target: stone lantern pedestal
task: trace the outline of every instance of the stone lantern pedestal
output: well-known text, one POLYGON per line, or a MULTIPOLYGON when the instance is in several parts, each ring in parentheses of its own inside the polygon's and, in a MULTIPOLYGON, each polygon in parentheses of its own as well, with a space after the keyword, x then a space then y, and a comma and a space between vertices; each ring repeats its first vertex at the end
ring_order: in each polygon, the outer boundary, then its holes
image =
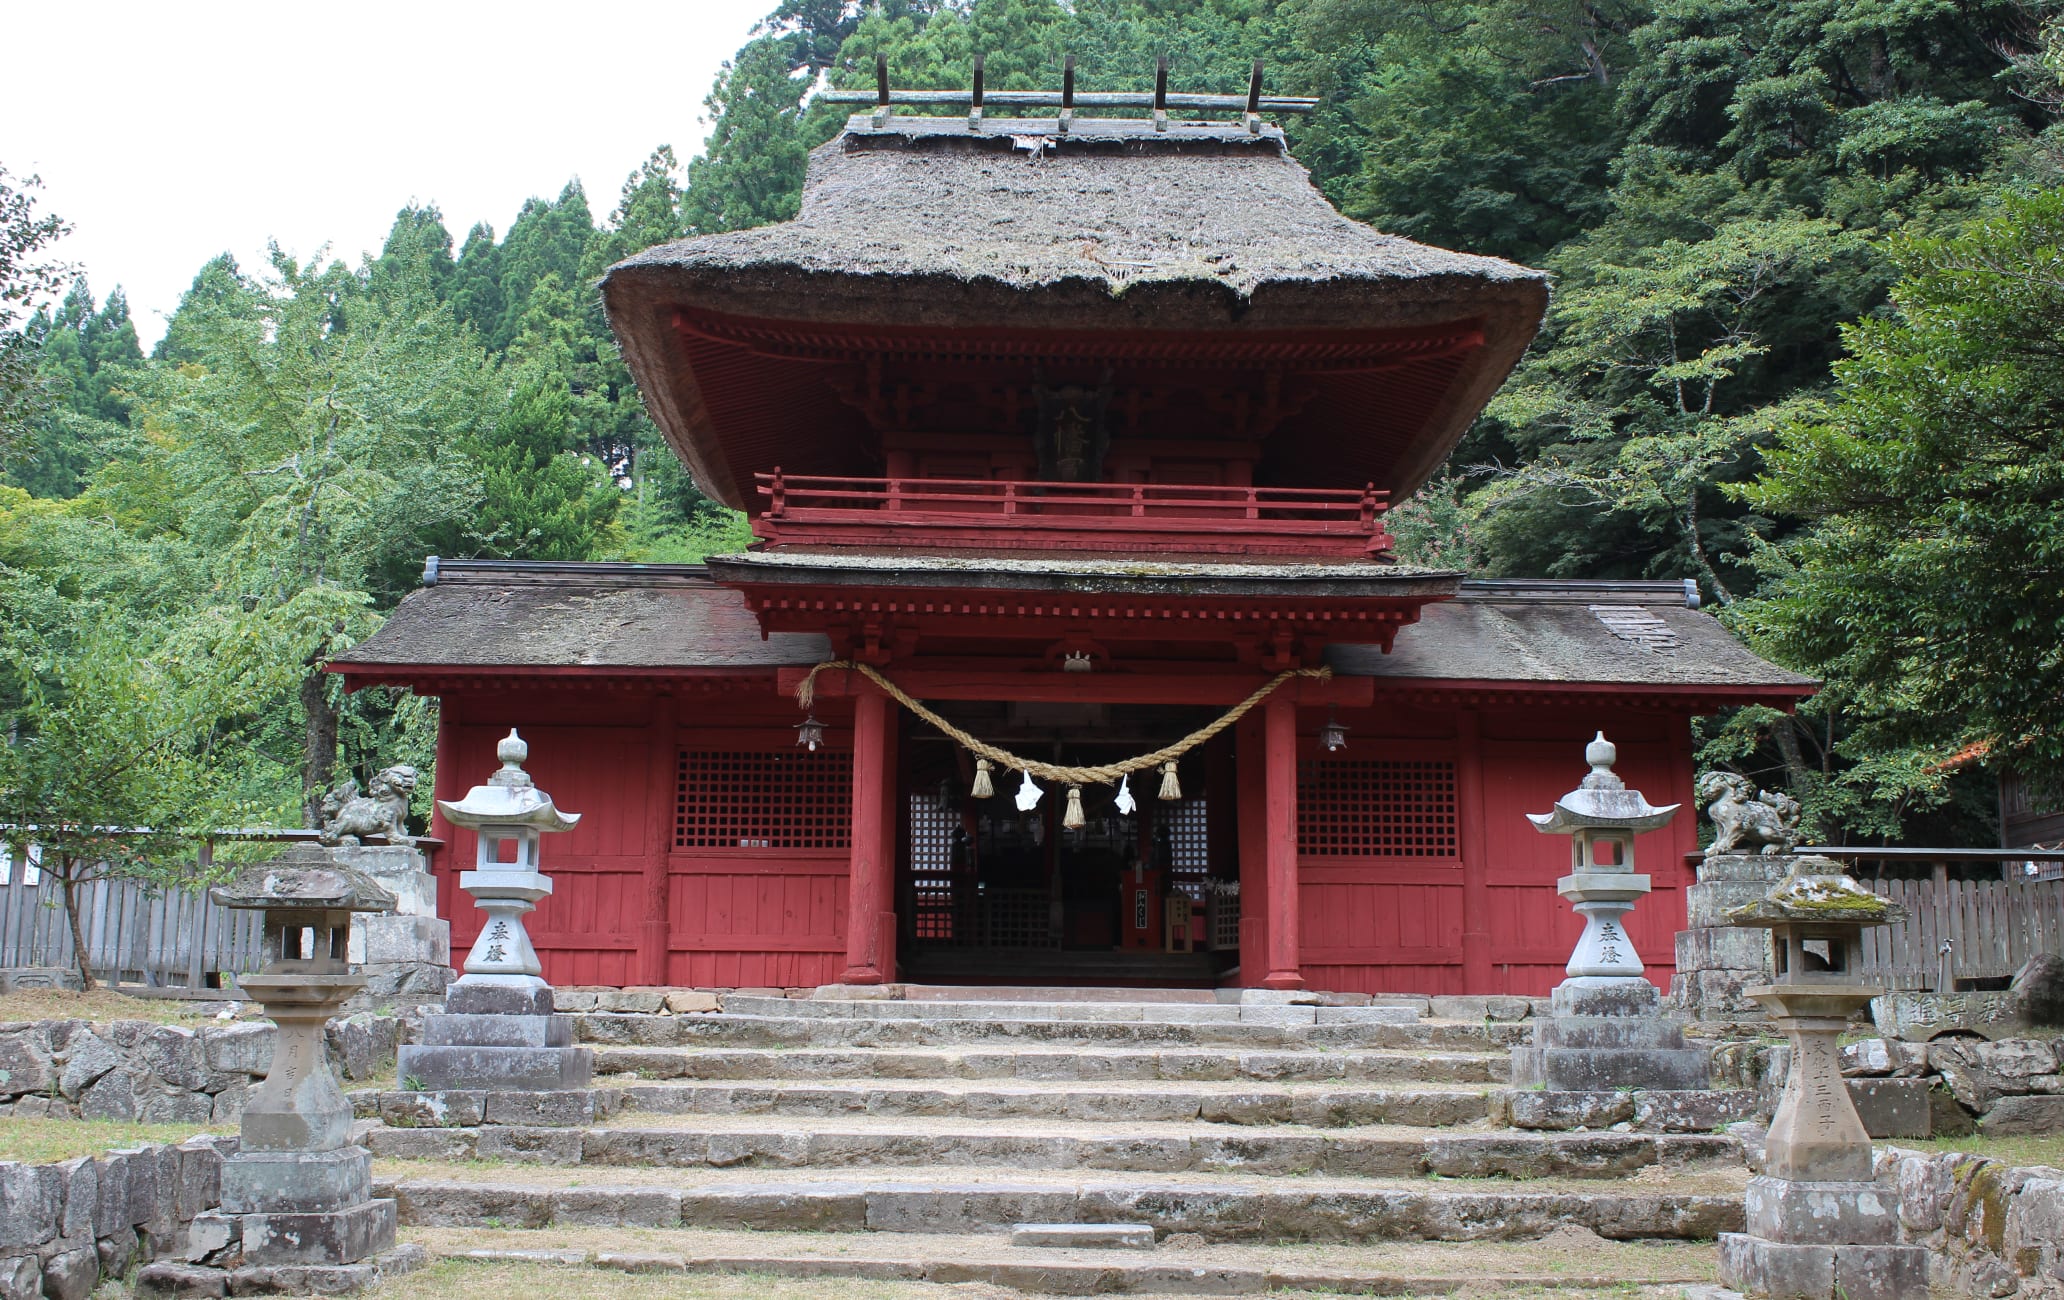
POLYGON ((1855 1015, 1882 991, 1859 980, 1862 928, 1900 919, 1903 909, 1856 884, 1831 858, 1811 856, 1796 859, 1791 872, 1762 899, 1729 913, 1736 925, 1771 930, 1774 980, 1747 990, 1792 1044, 1790 1071, 1767 1138, 1762 1170, 1749 1184, 1745 1233, 1721 1236, 1722 1280, 1751 1296, 1788 1300, 1894 1300, 1927 1295, 1927 1249, 1900 1243, 1899 1192, 1874 1181, 1872 1145, 1840 1071, 1839 1039, 1855 1015))
POLYGON ((1661 1013, 1661 992, 1647 979, 1624 920, 1651 885, 1650 877, 1634 872, 1633 839, 1636 833, 1665 826, 1679 806, 1653 807, 1612 772, 1617 750, 1600 733, 1584 752, 1592 769, 1578 789, 1562 797, 1548 814, 1528 815, 1539 832, 1571 836, 1572 870, 1558 881, 1558 891, 1584 920, 1584 928, 1566 968, 1568 978, 1552 991, 1550 1015, 1537 1020, 1532 1043, 1513 1048, 1513 1087, 1588 1093, 1633 1089, 1697 1090, 1709 1086, 1709 1053, 1685 1046, 1681 1024, 1661 1013))
POLYGON ((580 816, 561 813, 521 767, 529 752, 514 730, 497 747, 503 767, 461 801, 438 804, 451 824, 477 832, 476 864, 458 882, 487 916, 459 977, 446 991, 446 1014, 426 1016, 423 1043, 400 1048, 397 1069, 405 1082, 425 1090, 551 1091, 587 1088, 592 1078, 593 1049, 572 1045, 571 1018, 555 1013, 553 995, 523 919, 554 887, 539 867, 540 835, 572 829, 580 816))
POLYGON ((206 1260, 228 1270, 227 1284, 238 1294, 256 1291, 350 1291, 415 1262, 419 1251, 395 1252, 396 1206, 392 1200, 371 1198, 370 1153, 349 1142, 353 1112, 327 1062, 325 1023, 365 982, 346 963, 352 916, 391 909, 395 899, 363 874, 337 863, 327 849, 306 843, 242 872, 233 883, 210 891, 216 902, 228 908, 263 909, 267 966, 239 982, 278 1027, 269 1074, 243 1107, 238 1151, 222 1163, 220 1212, 195 1219, 191 1238, 206 1260))

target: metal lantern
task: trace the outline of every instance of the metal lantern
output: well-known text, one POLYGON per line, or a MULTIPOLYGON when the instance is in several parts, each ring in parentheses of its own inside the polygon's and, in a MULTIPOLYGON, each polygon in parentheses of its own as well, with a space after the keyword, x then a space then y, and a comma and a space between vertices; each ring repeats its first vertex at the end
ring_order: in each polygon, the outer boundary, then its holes
POLYGON ((815 752, 824 742, 825 726, 813 713, 795 728, 798 732, 797 745, 811 752, 815 752))
POLYGON ((1320 743, 1327 752, 1332 753, 1342 751, 1347 745, 1347 728, 1343 725, 1329 712, 1328 720, 1319 733, 1320 743))

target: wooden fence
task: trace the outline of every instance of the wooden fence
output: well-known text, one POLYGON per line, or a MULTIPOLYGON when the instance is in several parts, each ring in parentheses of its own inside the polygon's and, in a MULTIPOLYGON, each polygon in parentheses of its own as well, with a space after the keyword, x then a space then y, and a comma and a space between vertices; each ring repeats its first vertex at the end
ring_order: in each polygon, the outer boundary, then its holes
MULTIPOLYGON (((90 965, 97 979, 108 983, 196 989, 232 986, 236 975, 256 971, 261 963, 262 913, 223 909, 207 898, 204 888, 184 889, 118 879, 84 883, 77 890, 90 965)), ((57 879, 25 862, 13 861, 0 885, 0 969, 34 967, 77 968, 74 940, 57 879)))
POLYGON ((1897 989, 1952 991, 1959 981, 1997 981, 2009 978, 2031 957, 2039 953, 2064 953, 2064 881, 1894 880, 1869 881, 1870 888, 1907 908, 1906 921, 1865 931, 1863 961, 1866 976, 1897 989))

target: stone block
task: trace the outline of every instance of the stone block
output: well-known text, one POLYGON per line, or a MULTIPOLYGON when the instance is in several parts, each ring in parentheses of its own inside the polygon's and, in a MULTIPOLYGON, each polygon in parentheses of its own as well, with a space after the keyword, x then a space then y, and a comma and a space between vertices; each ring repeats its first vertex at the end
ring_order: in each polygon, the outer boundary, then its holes
POLYGON ((91 1030, 82 1027, 70 1035, 61 1056, 58 1089, 64 1098, 77 1100, 84 1091, 121 1064, 121 1058, 114 1048, 91 1030))
POLYGON ((442 1090, 387 1092, 379 1095, 378 1116, 384 1124, 399 1128, 434 1128, 475 1126, 483 1122, 486 1093, 478 1090, 442 1090))
POLYGON ((54 1165, 64 1194, 63 1208, 57 1227, 57 1237, 68 1240, 92 1237, 98 1198, 98 1168, 92 1157, 76 1157, 54 1165))
POLYGON ((42 1291, 46 1300, 86 1300, 100 1281, 99 1255, 90 1245, 56 1253, 43 1262, 42 1291))
POLYGON ((396 1202, 384 1199, 368 1201, 331 1213, 264 1213, 244 1215, 242 1225, 244 1261, 252 1265, 308 1264, 312 1265, 351 1264, 393 1247, 397 1222, 396 1202))
POLYGON ((204 1055, 199 1035, 193 1030, 171 1025, 152 1025, 141 1034, 135 1051, 153 1081, 178 1089, 199 1090, 209 1081, 210 1070, 204 1055))
POLYGON ((206 1124, 214 1115, 214 1099, 208 1093, 147 1083, 136 1090, 134 1118, 145 1123, 187 1123, 206 1124))
POLYGON ((1588 1016, 1647 1017, 1659 1014, 1661 994, 1655 985, 1640 977, 1579 977, 1564 980, 1553 989, 1550 1000, 1550 1016, 1588 1016))
POLYGON ((167 1261, 159 1261, 144 1266, 137 1276, 136 1295, 139 1300, 217 1300, 225 1295, 227 1287, 227 1275, 223 1270, 167 1261))
POLYGON ((1706 1048, 1662 1049, 1570 1049, 1523 1046, 1513 1049, 1512 1083, 1521 1088, 1538 1085, 1550 1091, 1592 1092, 1626 1088, 1701 1090, 1709 1086, 1711 1073, 1709 1055, 1706 1048))
POLYGON ((241 1241, 241 1216, 232 1214, 206 1213, 195 1217, 187 1226, 180 1255, 189 1262, 200 1263, 209 1262, 213 1256, 219 1263, 220 1254, 241 1241))
POLYGON ((1978 1120, 1978 1131, 1987 1136, 2035 1135, 2040 1136, 2064 1133, 2064 1095, 2001 1096, 1978 1120))
POLYGON ((1676 966, 1680 972, 1697 970, 1724 969, 1761 972, 1770 962, 1770 948, 1767 932, 1730 926, 1726 928, 1697 928, 1678 932, 1675 937, 1676 966))
POLYGON ((1873 1078, 1847 1078, 1848 1091, 1867 1132, 1874 1139, 1899 1138, 1923 1139, 1932 1135, 1929 1081, 1921 1078, 1873 1078))
POLYGON ((1747 1234, 1725 1233, 1720 1236, 1720 1274, 1724 1283, 1751 1297, 1769 1297, 1773 1300, 1911 1300, 1928 1295, 1926 1247, 1890 1245, 1817 1246, 1769 1242, 1747 1234))
POLYGON ((220 1204, 224 1214, 294 1213, 317 1214, 341 1211, 365 1201, 370 1194, 370 1154, 356 1146, 328 1152, 249 1152, 233 1156, 222 1163, 220 1204))
POLYGON ((1796 859, 1796 854, 1721 854, 1705 856, 1696 868, 1699 882, 1718 881, 1758 882, 1766 886, 1782 878, 1796 859))
POLYGON ((96 1180, 99 1193, 93 1207, 91 1233, 98 1239, 127 1233, 132 1225, 127 1213, 129 1197, 127 1185, 133 1160, 127 1153, 111 1152, 97 1160, 96 1180))
POLYGON ((1635 1127, 1644 1131, 1679 1133, 1715 1133, 1731 1124, 1762 1117, 1765 1111, 1760 1093, 1743 1089, 1697 1089, 1685 1090, 1653 1089, 1635 1093, 1635 1127))
POLYGON ((1153 1250, 1155 1243, 1155 1232, 1151 1226, 1140 1224, 1019 1224, 1012 1227, 1010 1240, 1013 1247, 1040 1247, 1153 1250))
POLYGON ((583 1163, 584 1131, 577 1128, 554 1129, 505 1126, 486 1126, 474 1132, 474 1157, 485 1160, 502 1160, 571 1167, 583 1163))
POLYGON ((445 992, 445 1012, 452 1014, 550 1015, 555 1011, 553 989, 542 981, 518 977, 468 975, 456 980, 445 992))
POLYGON ((95 1247, 100 1263, 103 1278, 119 1278, 126 1277, 139 1259, 138 1241, 136 1233, 132 1229, 98 1239, 95 1247))
POLYGON ((2056 1270, 2064 1259, 2064 1179, 2030 1178, 2010 1199, 2000 1251, 2024 1276, 2035 1276, 2056 1270))
POLYGON ((109 1070, 90 1086, 83 1089, 79 1097, 79 1107, 82 1117, 88 1119, 135 1120, 138 1114, 136 1078, 127 1068, 115 1068, 109 1070))
POLYGON ((426 1046, 462 1046, 559 1048, 572 1045, 573 1019, 565 1014, 533 1015, 436 1014, 425 1017, 420 1042, 426 1046))
POLYGON ((563 1090, 527 1092, 488 1092, 485 1097, 484 1122, 489 1125, 512 1125, 554 1127, 574 1127, 590 1124, 609 1115, 608 1101, 595 1091, 584 1089, 563 1090))
POLYGON ((665 990, 626 988, 604 990, 598 993, 596 1009, 600 1011, 624 1014, 658 1014, 665 1006, 665 990))
POLYGON ((58 1078, 59 1070, 53 1058, 50 1037, 45 1027, 33 1025, 0 1032, 0 1096, 50 1092, 58 1078))
MULTIPOLYGON (((664 998, 666 1010, 674 1014, 700 1014, 717 1012, 720 1006, 718 996, 711 992, 695 990, 669 991, 664 998)), ((860 986, 833 986, 841 988, 864 987, 860 986)))
POLYGON ((422 852, 408 845, 344 845, 329 849, 332 858, 340 864, 362 872, 371 877, 396 899, 395 913, 407 917, 436 917, 436 884, 422 852))
POLYGON ((200 1032, 200 1049, 209 1069, 228 1075, 262 1075, 272 1068, 272 1042, 280 1033, 264 1021, 247 1021, 239 1026, 209 1026, 200 1032))
POLYGON ((1748 1234, 1772 1242, 1805 1245, 1857 1245, 1897 1243, 1899 1236, 1899 1194, 1871 1182, 1802 1182, 1760 1176, 1750 1179, 1745 1201, 1745 1223, 1748 1234))
POLYGON ((1528 1089, 1510 1092, 1505 1096, 1508 1123, 1517 1128, 1555 1131, 1610 1128, 1613 1124, 1631 1121, 1635 1113, 1635 1099, 1631 1093, 1612 1090, 1594 1091, 1556 1091, 1528 1089))
POLYGON ((417 915, 363 915, 354 917, 349 949, 349 960, 358 965, 421 963, 448 966, 450 962, 450 924, 445 920, 417 915))
POLYGON ((0 1162, 0 1253, 41 1245, 56 1236, 63 1209, 65 1189, 62 1178, 55 1167, 30 1165, 13 1162, 0 1162))
POLYGON ((426 1089, 535 1090, 586 1089, 592 1078, 593 1051, 584 1047, 524 1047, 407 1045, 399 1049, 396 1067, 401 1077, 426 1089))
POLYGON ((0 1258, 0 1300, 41 1300, 41 1262, 38 1255, 28 1254, 0 1258))
POLYGON ((1555 1015, 1536 1022, 1533 1045, 1544 1048, 1642 1050, 1681 1050, 1686 1046, 1682 1029, 1676 1021, 1659 1016, 1625 1016, 1555 1015))

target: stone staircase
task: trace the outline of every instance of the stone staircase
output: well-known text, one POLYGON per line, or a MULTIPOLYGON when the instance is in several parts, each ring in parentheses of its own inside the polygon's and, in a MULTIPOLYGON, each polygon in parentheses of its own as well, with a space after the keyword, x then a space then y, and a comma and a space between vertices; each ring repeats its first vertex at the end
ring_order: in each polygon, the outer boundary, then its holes
POLYGON ((1508 1127, 1507 1063, 1526 1022, 1423 1018, 1418 1007, 1142 1000, 981 990, 956 999, 928 989, 924 1001, 727 996, 717 1015, 577 1014, 578 1038, 596 1046, 594 1089, 557 1093, 380 1092, 356 1097, 380 1191, 397 1199, 404 1235, 441 1252, 631 1268, 977 1281, 1044 1293, 1250 1293, 1288 1286, 1402 1294, 1476 1286, 1567 1286, 1587 1280, 1708 1281, 1716 1234, 1740 1228, 1746 1171, 1738 1141, 1713 1131, 1544 1131, 1508 1127), (1028 1224, 1146 1226, 1157 1244, 1141 1250, 1065 1233, 1061 1245, 1011 1245, 1013 1228, 1028 1224), (1530 1245, 1547 1236, 1577 1250, 1560 1263, 1530 1245))

